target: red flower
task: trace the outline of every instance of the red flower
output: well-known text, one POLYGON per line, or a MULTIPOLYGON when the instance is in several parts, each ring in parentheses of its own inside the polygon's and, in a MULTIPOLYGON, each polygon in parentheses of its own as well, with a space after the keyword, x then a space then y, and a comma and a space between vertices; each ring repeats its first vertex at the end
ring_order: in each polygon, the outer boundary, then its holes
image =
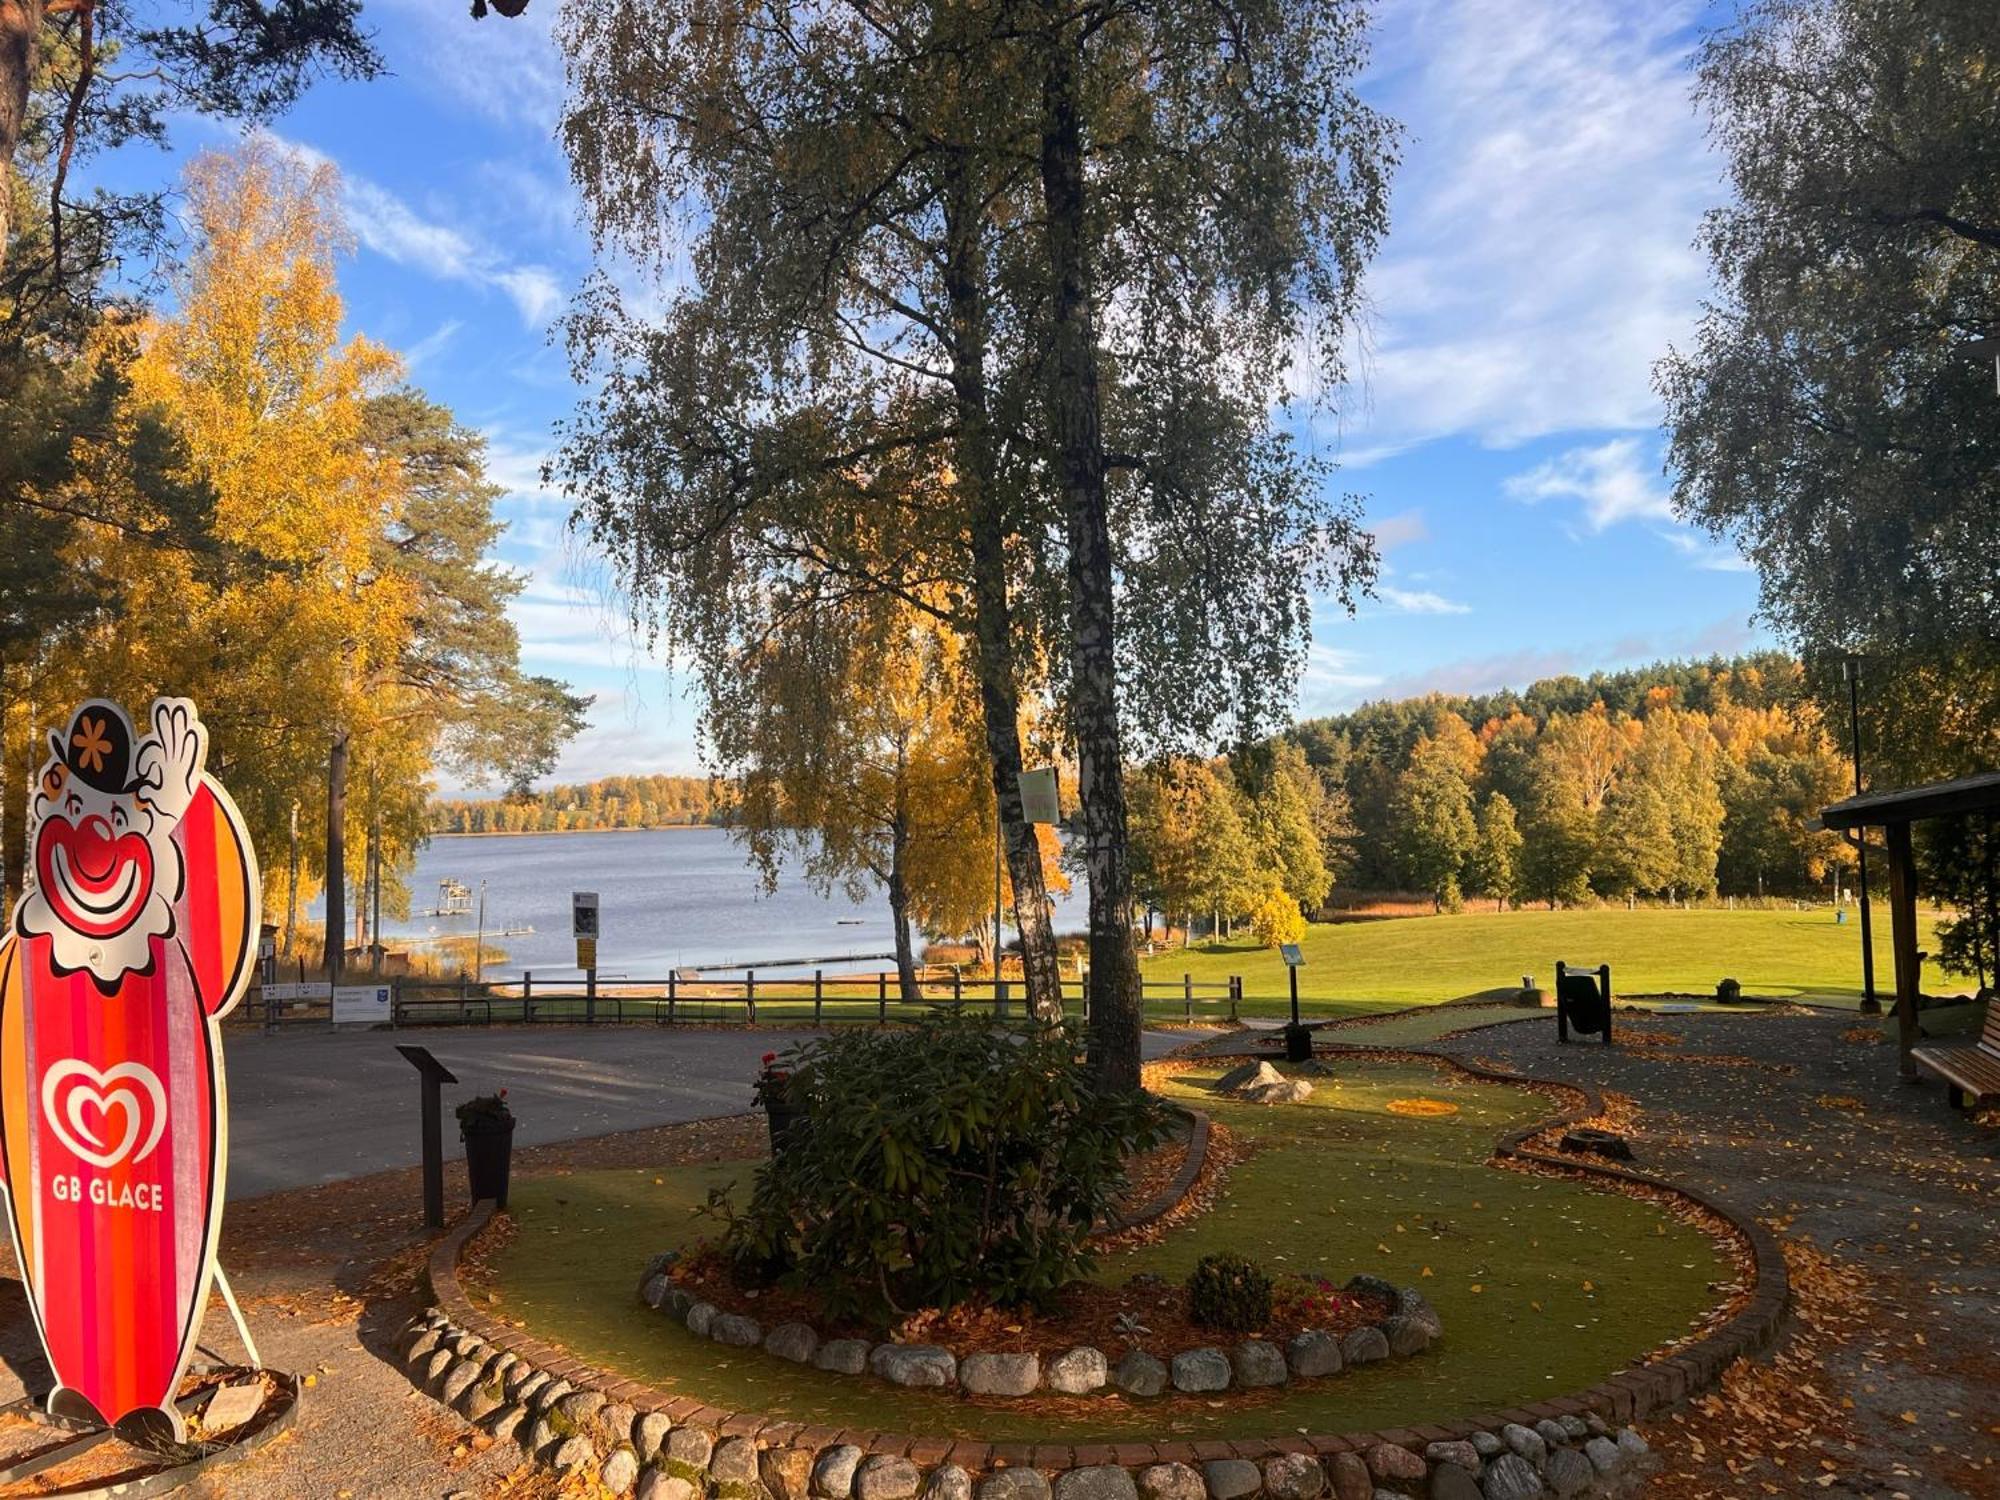
POLYGON ((768 1066, 776 1060, 776 1056, 775 1052, 768 1052, 763 1054, 761 1060, 764 1065, 768 1066))

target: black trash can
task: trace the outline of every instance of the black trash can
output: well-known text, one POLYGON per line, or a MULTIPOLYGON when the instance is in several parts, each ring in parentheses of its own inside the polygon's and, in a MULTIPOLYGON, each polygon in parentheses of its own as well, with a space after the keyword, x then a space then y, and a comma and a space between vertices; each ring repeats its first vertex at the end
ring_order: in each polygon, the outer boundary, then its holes
POLYGON ((1286 1060, 1294 1063, 1308 1061, 1313 1057, 1313 1039, 1311 1029, 1302 1023, 1288 1023, 1284 1029, 1286 1060))
POLYGON ((475 1202, 491 1198, 501 1209, 507 1205, 511 1162, 511 1142, 515 1121, 510 1117, 496 1119, 466 1120, 462 1125, 471 1200, 475 1202))

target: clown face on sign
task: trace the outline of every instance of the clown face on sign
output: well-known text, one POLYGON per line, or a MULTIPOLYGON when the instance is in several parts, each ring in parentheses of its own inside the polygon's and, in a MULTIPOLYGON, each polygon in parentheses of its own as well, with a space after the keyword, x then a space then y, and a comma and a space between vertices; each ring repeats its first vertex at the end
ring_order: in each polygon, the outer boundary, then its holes
POLYGON ((57 1385, 47 1404, 58 1415, 119 1425, 128 1432, 179 1439, 184 1429, 175 1401, 213 1279, 226 1167, 226 1102, 218 1022, 247 986, 258 919, 258 871, 241 815, 206 770, 207 734, 191 702, 158 699, 142 739, 118 705, 91 699, 50 740, 31 809, 32 885, 16 906, 12 931, 0 945, 0 1174, 18 1260, 57 1385))

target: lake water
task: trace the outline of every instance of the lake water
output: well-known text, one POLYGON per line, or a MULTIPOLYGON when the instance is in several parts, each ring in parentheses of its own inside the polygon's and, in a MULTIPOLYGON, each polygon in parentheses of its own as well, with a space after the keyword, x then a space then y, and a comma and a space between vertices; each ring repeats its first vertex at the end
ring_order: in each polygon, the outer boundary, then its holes
MULTIPOLYGON (((470 937, 477 929, 476 917, 428 917, 413 914, 439 905, 439 881, 455 878, 477 893, 484 882, 488 946, 506 950, 506 962, 486 965, 488 975, 512 976, 527 970, 574 973, 575 952, 571 929, 571 892, 594 889, 600 900, 599 976, 660 980, 673 968, 716 965, 743 966, 892 953, 893 935, 886 895, 876 891, 857 904, 838 892, 826 897, 789 871, 768 895, 741 844, 720 828, 433 838, 408 878, 413 916, 404 922, 383 921, 389 940, 445 935, 470 937), (530 935, 492 936, 521 925, 534 928, 530 935)), ((1057 901, 1058 929, 1082 928, 1086 917, 1080 893, 1057 901)), ((872 971, 884 965, 872 961, 852 966, 872 971)))

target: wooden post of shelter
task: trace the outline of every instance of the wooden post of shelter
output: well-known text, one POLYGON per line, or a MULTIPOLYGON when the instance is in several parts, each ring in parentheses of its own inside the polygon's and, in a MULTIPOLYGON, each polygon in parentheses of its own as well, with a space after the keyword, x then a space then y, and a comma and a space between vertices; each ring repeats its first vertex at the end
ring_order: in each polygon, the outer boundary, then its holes
POLYGON ((1987 772, 1958 779, 1893 790, 1870 791, 1829 806, 1807 826, 1849 833, 1865 842, 1866 829, 1882 828, 1889 872, 1900 1079, 1908 1083, 1920 1081, 1912 1053, 1920 1038, 1919 1015, 1923 956, 1919 949, 1917 919, 1918 878, 1912 848, 1912 824, 1919 820, 1961 818, 1977 813, 2000 814, 2000 772, 1987 772))

